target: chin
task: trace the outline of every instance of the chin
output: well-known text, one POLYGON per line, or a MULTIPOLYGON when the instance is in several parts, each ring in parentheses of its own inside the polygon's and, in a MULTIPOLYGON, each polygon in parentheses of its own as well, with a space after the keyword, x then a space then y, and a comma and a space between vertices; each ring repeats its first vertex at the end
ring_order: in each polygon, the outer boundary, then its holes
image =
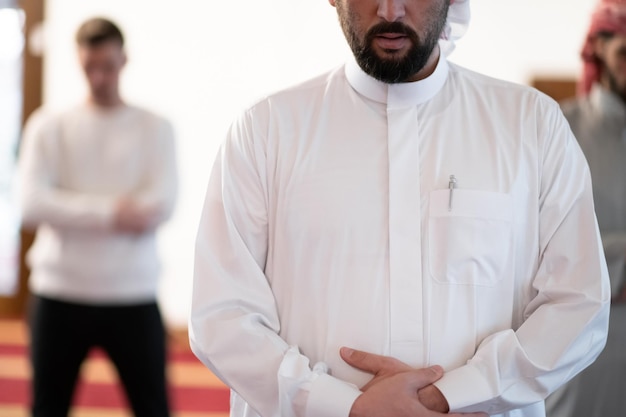
POLYGON ((393 62, 395 61, 399 61, 405 58, 409 51, 403 50, 384 49, 382 52, 377 52, 376 54, 380 60, 385 61, 393 62))

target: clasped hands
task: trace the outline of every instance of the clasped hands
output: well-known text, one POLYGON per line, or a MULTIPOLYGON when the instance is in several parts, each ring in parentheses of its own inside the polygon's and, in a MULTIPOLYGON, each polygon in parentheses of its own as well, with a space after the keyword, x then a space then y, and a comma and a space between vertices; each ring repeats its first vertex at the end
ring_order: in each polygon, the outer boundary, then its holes
POLYGON ((432 417, 446 415, 450 417, 489 417, 485 413, 448 414, 449 408, 447 401, 438 388, 432 384, 443 376, 443 369, 439 366, 432 366, 427 368, 415 369, 404 363, 394 358, 374 354, 343 347, 340 351, 340 355, 345 362, 354 367, 373 375, 373 379, 361 388, 362 393, 355 401, 350 412, 350 417, 432 417))
POLYGON ((137 201, 126 197, 119 200, 115 208, 114 219, 114 227, 119 231, 128 233, 139 234, 146 232, 156 227, 160 214, 159 210, 139 204, 137 201))

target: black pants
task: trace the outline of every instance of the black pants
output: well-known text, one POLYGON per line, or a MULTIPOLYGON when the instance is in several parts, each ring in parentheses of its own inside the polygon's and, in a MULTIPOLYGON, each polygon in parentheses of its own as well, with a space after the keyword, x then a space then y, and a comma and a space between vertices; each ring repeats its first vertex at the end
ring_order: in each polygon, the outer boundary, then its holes
POLYGON ((156 302, 137 305, 95 306, 71 303, 40 297, 33 297, 30 328, 31 343, 31 358, 33 371, 32 400, 32 417, 67 417, 81 364, 92 347, 100 347, 106 352, 116 367, 130 403, 136 417, 169 417, 165 370, 165 334, 162 319, 156 302))

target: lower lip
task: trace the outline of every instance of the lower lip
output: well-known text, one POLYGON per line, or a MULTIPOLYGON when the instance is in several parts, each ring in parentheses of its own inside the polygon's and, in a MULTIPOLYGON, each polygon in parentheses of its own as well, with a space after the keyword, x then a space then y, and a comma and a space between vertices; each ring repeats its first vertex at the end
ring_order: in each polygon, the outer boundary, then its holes
POLYGON ((376 37, 375 42, 377 46, 383 49, 390 50, 397 50, 401 49, 405 46, 408 41, 407 37, 388 38, 384 37, 376 37))

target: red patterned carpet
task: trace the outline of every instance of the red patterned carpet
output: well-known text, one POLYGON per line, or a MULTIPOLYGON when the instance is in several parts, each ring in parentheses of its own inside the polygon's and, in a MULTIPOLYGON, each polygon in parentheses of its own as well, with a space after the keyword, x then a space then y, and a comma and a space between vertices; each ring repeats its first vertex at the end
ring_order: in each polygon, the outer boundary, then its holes
MULTIPOLYGON (((228 417, 229 401, 229 391, 214 375, 199 362, 191 352, 182 333, 173 332, 169 348, 168 374, 173 417, 228 417)), ((0 417, 29 417, 28 409, 30 394, 27 332, 24 323, 19 320, 0 320, 0 417)), ((114 369, 102 352, 94 351, 83 365, 80 382, 75 395, 71 417, 132 417, 131 413, 114 369)))

